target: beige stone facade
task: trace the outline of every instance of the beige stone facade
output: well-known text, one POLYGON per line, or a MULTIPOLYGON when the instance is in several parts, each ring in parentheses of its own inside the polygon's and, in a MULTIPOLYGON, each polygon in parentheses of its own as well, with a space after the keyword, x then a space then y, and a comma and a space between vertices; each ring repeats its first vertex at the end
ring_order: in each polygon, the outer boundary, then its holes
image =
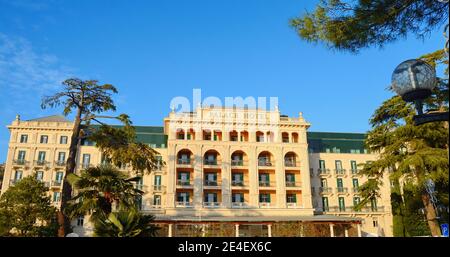
MULTIPOLYGON (((145 193, 142 200, 142 211, 156 215, 158 221, 165 225, 168 237, 176 234, 174 226, 181 220, 186 224, 199 221, 231 224, 233 233, 239 236, 239 225, 246 221, 264 225, 268 236, 272 235, 271 227, 274 222, 316 221, 331 224, 329 234, 334 235, 333 222, 353 222, 358 225, 358 235, 373 234, 392 236, 392 220, 389 181, 385 183, 381 196, 374 207, 357 213, 350 210, 357 192, 353 187, 353 179, 358 177, 358 183, 362 184, 366 180, 358 175, 352 174, 351 160, 358 164, 375 159, 376 155, 361 153, 313 153, 309 151, 307 130, 311 126, 301 115, 291 118, 280 114, 278 110, 271 111, 224 108, 197 108, 193 113, 170 113, 164 120, 164 127, 137 127, 138 139, 149 144, 157 151, 166 165, 144 177, 138 185, 145 193), (319 160, 325 161, 326 167, 323 175, 319 160), (323 206, 323 197, 327 197, 328 208, 323 206), (342 167, 336 168, 336 161, 341 161, 342 167), (345 174, 337 174, 336 170, 345 170, 345 174), (339 209, 339 200, 345 204, 339 209), (338 177, 343 180, 336 185, 338 177)), ((34 120, 23 121, 18 118, 8 127, 11 133, 2 193, 24 176, 35 175, 49 186, 49 193, 55 205, 59 205, 62 178, 73 124, 58 115, 34 120)), ((96 147, 87 143, 80 147, 77 159, 77 170, 101 163, 102 156, 96 147)), ((83 235, 90 235, 90 225, 81 218, 73 221, 75 231, 83 235)), ((128 167, 120 168, 130 171, 128 167)))

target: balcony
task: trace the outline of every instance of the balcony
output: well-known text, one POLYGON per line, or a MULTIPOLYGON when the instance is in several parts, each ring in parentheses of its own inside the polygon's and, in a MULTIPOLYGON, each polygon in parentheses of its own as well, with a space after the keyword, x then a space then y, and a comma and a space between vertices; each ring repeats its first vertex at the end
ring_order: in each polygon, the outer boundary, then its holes
POLYGON ((164 185, 153 185, 153 191, 156 192, 164 192, 166 188, 164 185))
POLYGON ((258 166, 263 167, 271 167, 272 165, 271 161, 267 160, 259 160, 258 162, 258 166))
POLYGON ((332 192, 332 188, 330 187, 319 187, 319 192, 322 194, 331 194, 332 192))
POLYGON ((82 169, 87 169, 93 167, 93 165, 89 163, 82 163, 81 166, 82 169))
POLYGON ((204 202, 203 205, 203 207, 208 208, 218 208, 222 205, 221 204, 220 202, 204 202))
POLYGON ((301 187, 301 182, 293 181, 286 181, 286 187, 301 187))
POLYGON ((360 189, 357 187, 353 187, 352 190, 353 194, 354 192, 355 194, 360 192, 360 189))
POLYGON ((336 193, 340 194, 344 194, 348 193, 348 188, 344 187, 337 187, 336 189, 336 193))
POLYGON ((357 211, 353 208, 355 207, 345 207, 333 206, 324 209, 325 212, 331 212, 350 213, 369 213, 384 212, 385 209, 384 206, 378 207, 373 207, 375 208, 369 207, 364 207, 360 210, 357 211))
POLYGON ((233 180, 231 185, 234 186, 238 187, 242 187, 246 186, 247 183, 243 182, 245 181, 237 180, 233 180))
POLYGON ((35 160, 34 163, 35 166, 46 166, 50 163, 45 160, 35 160))
POLYGON ((249 207, 247 203, 245 202, 232 202, 232 208, 247 208, 249 207))
POLYGON ((231 164, 232 168, 235 168, 247 166, 247 164, 248 163, 244 162, 244 160, 231 160, 231 164))
POLYGON ((358 174, 360 170, 356 169, 351 169, 351 175, 353 176, 357 176, 360 174, 358 174))
POLYGON ((335 174, 338 176, 345 176, 346 174, 346 170, 344 169, 335 169, 335 174))
POLYGON ((291 167, 299 167, 300 165, 300 163, 295 161, 294 159, 285 159, 284 165, 286 165, 284 166, 288 168, 291 167))
POLYGON ((178 159, 177 162, 178 165, 189 165, 191 164, 191 160, 189 159, 178 159))
POLYGON ((187 201, 177 201, 176 203, 176 207, 193 207, 192 203, 187 201))
POLYGON ((60 188, 62 186, 63 182, 58 180, 54 181, 51 182, 51 187, 54 188, 60 188))
POLYGON ((218 163, 217 159, 212 159, 214 160, 210 159, 205 159, 204 161, 204 165, 213 166, 217 166, 218 164, 218 163))
POLYGON ((326 176, 330 175, 330 170, 328 169, 320 169, 319 167, 318 172, 319 176, 326 176))
POLYGON ((259 181, 259 186, 262 187, 275 187, 275 182, 271 181, 259 181))
POLYGON ((191 181, 189 180, 177 180, 177 186, 188 186, 186 187, 192 186, 191 181))
POLYGON ((204 186, 220 186, 218 182, 219 181, 209 180, 205 180, 204 182, 204 186))
POLYGON ((18 160, 13 160, 13 165, 16 166, 28 166, 29 162, 23 159, 16 159, 18 160))
POLYGON ((271 204, 270 202, 260 202, 259 205, 260 208, 270 208, 271 204))
POLYGON ((56 167, 65 167, 66 165, 66 161, 62 160, 58 160, 54 162, 56 167))

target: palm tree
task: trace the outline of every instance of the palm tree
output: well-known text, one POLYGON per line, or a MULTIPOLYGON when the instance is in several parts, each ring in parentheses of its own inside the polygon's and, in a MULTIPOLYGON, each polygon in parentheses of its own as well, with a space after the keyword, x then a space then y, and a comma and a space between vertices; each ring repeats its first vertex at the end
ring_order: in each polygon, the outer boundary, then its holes
POLYGON ((66 214, 71 218, 87 214, 91 214, 91 221, 95 223, 100 219, 106 218, 113 210, 114 206, 121 209, 134 207, 137 199, 142 196, 144 192, 135 188, 135 183, 142 178, 134 177, 130 178, 124 173, 120 171, 116 168, 108 164, 95 167, 91 167, 81 172, 80 176, 71 173, 67 178, 69 182, 76 191, 76 195, 69 201, 66 210, 66 214))
POLYGON ((122 209, 119 211, 110 213, 106 219, 102 219, 95 223, 94 230, 94 236, 101 237, 146 237, 155 236, 158 228, 150 223, 154 220, 154 216, 150 215, 143 215, 136 210, 136 208, 132 208, 130 209, 122 209))

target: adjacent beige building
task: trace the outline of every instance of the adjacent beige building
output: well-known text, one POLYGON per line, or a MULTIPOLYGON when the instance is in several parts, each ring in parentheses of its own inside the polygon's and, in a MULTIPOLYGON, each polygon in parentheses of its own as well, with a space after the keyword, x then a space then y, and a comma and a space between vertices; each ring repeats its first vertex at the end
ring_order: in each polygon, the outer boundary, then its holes
MULTIPOLYGON (((141 212, 154 214, 161 229, 160 236, 368 236, 372 235, 392 236, 392 218, 390 202, 390 184, 387 180, 379 198, 361 211, 353 211, 352 207, 358 200, 358 186, 366 180, 357 174, 358 164, 375 159, 376 155, 365 152, 363 144, 365 134, 306 132, 311 125, 300 115, 294 118, 281 115, 279 110, 270 111, 254 109, 218 108, 198 108, 194 112, 184 113, 171 112, 164 120, 164 127, 136 126, 137 140, 146 143, 159 152, 160 159, 167 164, 145 176, 137 186, 145 192, 141 200, 141 212)), ((47 184, 52 202, 59 207, 62 182, 72 126, 71 122, 60 116, 51 116, 42 118, 24 121, 18 117, 8 127, 11 133, 2 192, 25 176, 33 175, 47 184)), ((102 163, 102 155, 92 142, 82 142, 77 159, 77 170, 102 163)), ((89 235, 93 231, 84 216, 73 221, 74 231, 82 235, 89 235)), ((130 171, 129 167, 119 167, 126 171, 130 171)))

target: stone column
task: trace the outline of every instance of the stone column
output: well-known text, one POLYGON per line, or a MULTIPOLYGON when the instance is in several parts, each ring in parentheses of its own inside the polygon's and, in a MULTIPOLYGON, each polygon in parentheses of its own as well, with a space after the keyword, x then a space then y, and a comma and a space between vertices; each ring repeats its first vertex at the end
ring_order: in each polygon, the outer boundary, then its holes
POLYGON ((275 169, 276 189, 276 195, 277 201, 276 206, 279 208, 286 208, 286 197, 285 176, 283 150, 280 148, 275 152, 273 153, 276 160, 275 161, 275 169))
POLYGON ((345 230, 345 237, 349 237, 348 229, 346 227, 345 230))
POLYGON ((222 178, 222 203, 223 207, 227 208, 231 208, 231 164, 230 166, 231 160, 231 155, 229 147, 227 147, 220 153, 222 156, 221 172, 222 178))
POLYGON ((329 223, 331 224, 329 224, 330 230, 330 237, 335 237, 334 232, 334 224, 329 223))
POLYGON ((357 229, 358 237, 362 237, 361 228, 361 224, 357 224, 357 229))
POLYGON ((172 232, 173 226, 173 224, 168 224, 168 237, 172 237, 173 235, 172 236, 173 230, 172 232))
POLYGON ((269 224, 267 225, 268 229, 268 237, 272 237, 272 232, 271 228, 273 228, 271 226, 273 225, 269 224))
POLYGON ((235 237, 239 237, 239 224, 235 224, 235 237))
POLYGON ((203 202, 203 149, 200 147, 196 147, 194 150, 195 161, 194 168, 193 186, 194 196, 193 200, 194 208, 202 208, 203 202))

